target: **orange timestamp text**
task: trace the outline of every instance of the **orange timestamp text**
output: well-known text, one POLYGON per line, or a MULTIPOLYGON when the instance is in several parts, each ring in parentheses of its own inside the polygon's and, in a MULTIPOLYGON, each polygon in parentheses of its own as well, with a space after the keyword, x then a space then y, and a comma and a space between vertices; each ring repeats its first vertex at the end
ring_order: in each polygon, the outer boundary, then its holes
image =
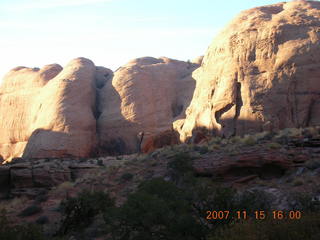
POLYGON ((225 210, 214 210, 210 211, 206 211, 206 219, 209 220, 221 220, 234 219, 245 220, 249 218, 252 218, 258 220, 263 220, 267 218, 271 218, 276 220, 289 219, 293 220, 297 220, 301 219, 302 215, 302 212, 297 210, 286 211, 278 210, 269 211, 259 210, 251 212, 247 212, 246 210, 233 211, 225 210))

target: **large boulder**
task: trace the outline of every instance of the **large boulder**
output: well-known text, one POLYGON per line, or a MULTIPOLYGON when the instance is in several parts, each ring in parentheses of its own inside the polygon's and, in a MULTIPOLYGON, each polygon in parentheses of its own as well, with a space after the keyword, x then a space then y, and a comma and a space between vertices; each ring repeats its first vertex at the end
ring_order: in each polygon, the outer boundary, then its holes
POLYGON ((172 129, 173 122, 177 120, 185 117, 184 113, 186 108, 190 103, 195 85, 194 79, 190 76, 192 71, 199 67, 197 63, 178 61, 163 57, 158 59, 149 57, 135 59, 116 71, 112 81, 108 81, 100 91, 99 110, 101 113, 97 123, 100 142, 100 149, 102 153, 108 153, 117 154, 135 152, 143 147, 145 143, 158 134, 172 129), (139 139, 143 132, 143 139, 139 139))
POLYGON ((96 67, 90 60, 83 58, 77 58, 69 63, 63 70, 61 66, 55 64, 46 66, 41 69, 20 67, 11 70, 4 78, 0 91, 0 154, 6 161, 10 161, 14 157, 36 158, 74 156, 83 157, 88 156, 95 150, 96 144, 96 121, 94 117, 95 107, 95 95, 96 67))
POLYGON ((185 141, 192 136, 192 132, 202 127, 227 137, 236 134, 241 134, 265 130, 275 130, 290 127, 302 127, 320 124, 320 2, 310 1, 291 1, 291 2, 259 7, 244 11, 229 24, 213 41, 202 61, 202 65, 192 75, 196 82, 196 89, 190 106, 186 112, 186 120, 174 126, 180 133, 181 140, 185 141))
POLYGON ((179 134, 176 132, 172 130, 166 130, 166 131, 159 133, 159 134, 149 138, 147 139, 149 140, 145 141, 144 145, 141 150, 144 153, 149 153, 154 151, 158 148, 162 148, 162 147, 175 145, 180 143, 179 138, 179 134))

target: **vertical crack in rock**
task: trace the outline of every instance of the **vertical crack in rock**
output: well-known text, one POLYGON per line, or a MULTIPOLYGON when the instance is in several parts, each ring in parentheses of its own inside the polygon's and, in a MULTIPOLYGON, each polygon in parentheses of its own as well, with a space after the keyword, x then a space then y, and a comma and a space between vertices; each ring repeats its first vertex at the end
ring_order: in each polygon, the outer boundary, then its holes
POLYGON ((297 83, 295 80, 293 83, 293 93, 292 91, 293 97, 293 101, 294 115, 294 119, 298 127, 302 127, 302 123, 299 121, 299 117, 298 113, 299 115, 298 108, 299 100, 297 95, 296 94, 297 87, 297 83))
POLYGON ((181 114, 184 108, 184 106, 178 103, 177 104, 177 100, 176 102, 172 103, 171 108, 172 114, 172 118, 175 118, 181 114))
MULTIPOLYGON (((94 89, 96 90, 95 99, 95 103, 93 113, 95 120, 96 118, 96 123, 99 118, 102 112, 100 110, 100 106, 99 108, 100 102, 100 92, 98 88, 94 89)), ((97 124, 96 125, 97 127, 97 124)))
MULTIPOLYGON (((296 106, 297 100, 295 96, 296 83, 294 82, 290 85, 289 86, 286 98, 287 104, 286 102, 287 110, 290 114, 288 117, 291 122, 296 125, 297 124, 300 128, 300 124, 296 115, 297 115, 297 104, 296 106)), ((286 108, 285 106, 284 108, 286 108)))
POLYGON ((36 186, 35 183, 34 170, 34 166, 32 160, 31 163, 31 175, 32 185, 35 186, 36 186))
POLYGON ((12 173, 10 172, 12 171, 10 166, 9 170, 8 183, 8 195, 10 196, 11 195, 11 191, 13 187, 13 185, 11 177, 12 173))
POLYGON ((225 127, 223 123, 222 123, 220 118, 221 118, 222 115, 230 110, 234 105, 234 103, 230 103, 228 104, 219 110, 215 112, 215 119, 218 124, 221 124, 219 125, 223 128, 225 127))
POLYGON ((241 92, 241 84, 240 82, 236 82, 236 111, 233 121, 234 119, 234 130, 233 135, 236 135, 237 133, 237 122, 238 118, 240 115, 241 109, 243 105, 243 102, 241 92))
POLYGON ((312 117, 312 111, 316 101, 313 99, 311 99, 311 101, 308 107, 308 109, 305 122, 305 127, 309 127, 310 125, 310 124, 312 117))
POLYGON ((214 88, 211 90, 210 99, 214 98, 213 97, 215 92, 215 88, 214 88))

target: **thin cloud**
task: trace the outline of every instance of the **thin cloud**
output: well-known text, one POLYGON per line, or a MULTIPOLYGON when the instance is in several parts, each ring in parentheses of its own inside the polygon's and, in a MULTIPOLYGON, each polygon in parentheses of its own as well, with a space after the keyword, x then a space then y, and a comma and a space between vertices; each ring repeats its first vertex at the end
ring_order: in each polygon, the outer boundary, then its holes
POLYGON ((20 11, 22 10, 41 9, 47 9, 65 7, 81 6, 86 5, 90 5, 115 1, 116 0, 54 0, 50 0, 32 1, 28 0, 30 1, 25 1, 19 4, 15 4, 14 6, 10 6, 8 7, 12 10, 20 11))

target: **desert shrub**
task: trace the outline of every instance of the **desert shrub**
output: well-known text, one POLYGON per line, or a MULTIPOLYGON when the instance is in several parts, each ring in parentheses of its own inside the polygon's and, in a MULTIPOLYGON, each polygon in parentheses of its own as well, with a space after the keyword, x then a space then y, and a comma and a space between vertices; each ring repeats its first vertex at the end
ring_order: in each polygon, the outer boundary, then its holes
POLYGON ((181 184, 186 185, 188 182, 193 181, 193 158, 190 154, 182 152, 183 153, 180 152, 175 154, 173 158, 167 165, 168 172, 173 182, 181 186, 181 184))
POLYGON ((42 240, 46 239, 43 235, 41 229, 37 226, 33 224, 17 225, 13 225, 6 216, 5 210, 0 213, 0 239, 7 240, 42 240))
POLYGON ((129 173, 124 173, 123 175, 122 173, 121 180, 125 181, 129 181, 133 178, 133 174, 129 173))
POLYGON ((212 152, 216 151, 221 149, 221 146, 218 144, 211 144, 210 146, 209 144, 208 150, 212 152))
POLYGON ((228 187, 217 187, 213 185, 206 184, 193 178, 194 181, 180 187, 171 182, 167 182, 161 179, 154 179, 145 182, 140 185, 135 193, 130 194, 127 200, 121 207, 110 209, 104 213, 104 218, 110 232, 114 239, 169 239, 205 239, 209 232, 213 232, 217 233, 228 227, 232 226, 237 223, 233 218, 223 219, 218 221, 210 220, 206 220, 207 210, 227 210, 231 213, 240 210, 253 211, 257 209, 262 210, 268 210, 270 206, 267 195, 259 191, 246 191, 239 194, 235 189, 228 187))
POLYGON ((46 216, 39 216, 41 217, 37 218, 35 222, 38 224, 42 225, 45 224, 49 223, 49 218, 46 216))
POLYGON ((200 197, 201 201, 208 199, 206 208, 211 209, 228 210, 235 209, 236 207, 236 193, 235 189, 223 187, 209 188, 204 187, 203 189, 199 188, 200 191, 195 193, 200 197))
POLYGON ((97 165, 100 166, 105 166, 103 162, 103 160, 99 159, 98 158, 97 165))
POLYGON ((220 144, 222 140, 222 138, 218 137, 214 137, 210 138, 210 139, 208 143, 209 145, 216 144, 220 144))
MULTIPOLYGON (((234 213, 237 211, 245 211, 249 214, 254 213, 257 209, 262 210, 269 210, 271 206, 272 198, 270 195, 261 191, 250 191, 238 192, 234 189, 229 187, 211 187, 205 186, 201 187, 197 186, 198 187, 192 190, 193 194, 192 204, 198 211, 200 218, 202 212, 202 218, 204 218, 204 213, 209 210, 224 211, 230 211, 230 214, 234 213)), ((221 227, 225 227, 229 226, 234 223, 235 219, 231 218, 226 219, 221 219, 218 221, 212 221, 210 220, 206 223, 209 224, 209 228, 215 231, 219 231, 221 227)))
POLYGON ((177 153, 171 161, 167 164, 168 169, 172 170, 180 174, 182 174, 193 170, 193 160, 189 154, 187 153, 177 153))
POLYGON ((257 133, 254 135, 254 137, 258 142, 268 141, 272 139, 276 134, 276 133, 268 131, 265 131, 257 133))
POLYGON ((310 127, 302 129, 302 135, 305 137, 309 138, 313 138, 313 137, 315 138, 319 136, 319 128, 317 127, 310 127))
POLYGON ((261 140, 264 140, 269 141, 273 139, 276 135, 276 132, 270 131, 269 130, 261 140))
POLYGON ((48 199, 48 195, 42 194, 38 195, 35 199, 35 203, 37 203, 46 202, 48 199))
POLYGON ((239 210, 245 210, 249 213, 253 214, 255 210, 269 210, 271 207, 271 203, 273 199, 271 195, 266 193, 266 192, 259 190, 247 190, 245 191, 237 194, 236 198, 236 208, 239 210))
POLYGON ((276 142, 270 142, 272 143, 268 143, 267 146, 268 148, 273 149, 277 149, 281 148, 281 144, 280 144, 276 142))
MULTIPOLYGON (((53 191, 50 193, 56 196, 59 196, 63 198, 67 196, 68 192, 74 187, 75 183, 69 181, 65 181, 67 182, 64 182, 60 184, 55 188, 54 187, 53 191)), ((77 179, 78 182, 81 179, 77 179)))
POLYGON ((169 240, 190 239, 202 239, 205 235, 205 229, 197 220, 193 214, 193 209, 184 191, 176 187, 173 183, 165 181, 161 179, 153 179, 140 185, 137 191, 129 196, 126 202, 120 208, 115 208, 111 211, 107 211, 104 215, 105 220, 114 239, 129 239, 153 240, 164 239, 169 240))
POLYGON ((42 208, 40 206, 36 205, 32 205, 25 208, 25 209, 20 212, 19 216, 24 217, 31 216, 36 214, 42 211, 42 208))
POLYGON ((279 131, 273 138, 274 141, 280 144, 288 144, 291 138, 300 137, 302 136, 302 129, 294 128, 286 128, 284 129, 279 131))
POLYGON ((206 154, 208 151, 208 147, 204 145, 202 146, 200 146, 199 153, 202 154, 206 154))
POLYGON ((307 161, 305 165, 308 169, 312 170, 316 170, 314 169, 320 168, 320 159, 315 159, 308 161, 308 163, 307 161))
POLYGON ((63 235, 75 230, 82 230, 90 224, 92 223, 94 217, 98 214, 105 211, 108 208, 114 206, 114 201, 110 198, 108 194, 103 192, 93 192, 83 191, 76 197, 67 199, 61 202, 62 218, 59 231, 58 229, 58 235, 63 235))
POLYGON ((243 145, 247 146, 251 146, 256 144, 257 143, 256 139, 252 136, 251 135, 247 135, 241 140, 243 145))
POLYGON ((229 143, 232 144, 240 143, 241 141, 241 137, 239 136, 233 136, 229 139, 229 143))
POLYGON ((304 184, 304 182, 302 178, 298 178, 294 179, 294 180, 292 184, 294 186, 300 186, 304 184))
POLYGON ((303 134, 303 129, 299 128, 288 128, 281 130, 279 133, 279 135, 283 135, 291 137, 298 137, 303 135, 302 132, 303 134))
POLYGON ((298 210, 306 212, 320 212, 320 201, 314 198, 313 194, 312 193, 294 192, 295 193, 291 193, 289 197, 289 201, 290 207, 294 210, 298 210))
POLYGON ((217 187, 210 186, 205 184, 201 185, 196 184, 196 186, 188 191, 188 194, 192 196, 189 197, 195 210, 199 221, 205 221, 206 228, 210 229, 215 231, 221 227, 224 227, 232 223, 233 219, 232 218, 216 220, 206 220, 207 215, 207 211, 231 211, 236 208, 236 192, 233 188, 217 187))

